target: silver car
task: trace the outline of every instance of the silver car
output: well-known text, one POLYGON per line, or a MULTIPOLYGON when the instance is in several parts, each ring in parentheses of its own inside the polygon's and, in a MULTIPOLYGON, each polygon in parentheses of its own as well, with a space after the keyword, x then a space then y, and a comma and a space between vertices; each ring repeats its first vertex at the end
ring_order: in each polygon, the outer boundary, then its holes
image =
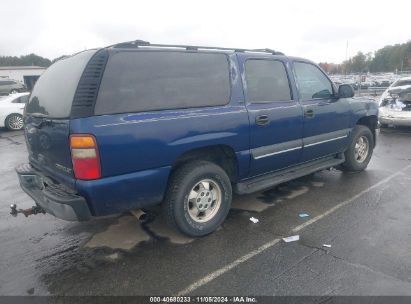
POLYGON ((28 91, 25 85, 24 84, 14 80, 8 79, 0 79, 0 95, 6 95, 22 92, 28 91))
POLYGON ((411 77, 405 77, 399 79, 392 84, 382 95, 380 99, 379 108, 379 122, 382 127, 387 127, 388 125, 401 126, 411 126, 411 77))

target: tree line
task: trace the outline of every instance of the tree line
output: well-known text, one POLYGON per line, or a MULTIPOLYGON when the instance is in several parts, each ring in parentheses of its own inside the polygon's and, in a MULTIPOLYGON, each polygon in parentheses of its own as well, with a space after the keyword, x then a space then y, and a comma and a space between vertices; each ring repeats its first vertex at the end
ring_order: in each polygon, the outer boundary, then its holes
POLYGON ((400 71, 411 70, 411 40, 406 43, 393 45, 388 45, 372 53, 372 52, 365 54, 363 52, 359 52, 354 56, 340 64, 329 63, 325 62, 320 63, 320 65, 327 73, 332 74, 366 73, 369 72, 396 72, 400 71))
POLYGON ((51 65, 52 61, 46 58, 39 56, 35 54, 28 54, 30 55, 25 55, 17 57, 18 56, 0 56, 0 66, 34 66, 47 67, 51 65))

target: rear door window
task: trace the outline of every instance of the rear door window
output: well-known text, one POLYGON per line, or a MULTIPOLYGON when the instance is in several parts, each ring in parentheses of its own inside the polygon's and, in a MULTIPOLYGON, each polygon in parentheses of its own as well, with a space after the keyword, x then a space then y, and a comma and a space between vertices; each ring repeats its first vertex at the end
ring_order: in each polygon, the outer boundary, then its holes
POLYGON ((229 66, 227 55, 214 53, 202 53, 151 51, 139 51, 137 52, 121 52, 111 55, 108 62, 104 73, 95 108, 95 115, 149 111, 171 109, 178 109, 225 105, 230 101, 230 89, 229 66))
POLYGON ((246 61, 245 70, 248 100, 253 103, 260 103, 278 101, 288 101, 292 100, 292 97, 287 74, 284 64, 280 61, 272 60, 251 59, 246 61))

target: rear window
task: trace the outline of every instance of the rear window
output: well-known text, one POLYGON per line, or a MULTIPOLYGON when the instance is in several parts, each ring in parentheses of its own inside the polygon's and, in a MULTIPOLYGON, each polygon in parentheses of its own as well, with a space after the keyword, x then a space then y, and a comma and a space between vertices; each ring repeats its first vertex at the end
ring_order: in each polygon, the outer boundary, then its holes
POLYGON ((95 108, 95 115, 108 114, 186 108, 224 105, 229 102, 230 92, 229 65, 227 56, 223 54, 152 51, 141 51, 137 52, 122 52, 111 55, 104 73, 95 108))
POLYGON ((399 80, 396 82, 395 83, 393 86, 393 87, 397 87, 402 86, 411 85, 411 79, 409 80, 399 80))
POLYGON ((60 60, 49 67, 41 76, 36 83, 33 90, 29 101, 26 107, 26 114, 44 114, 52 118, 66 118, 70 116, 71 108, 75 92, 77 88, 79 80, 86 65, 96 50, 89 50, 68 58, 60 60))

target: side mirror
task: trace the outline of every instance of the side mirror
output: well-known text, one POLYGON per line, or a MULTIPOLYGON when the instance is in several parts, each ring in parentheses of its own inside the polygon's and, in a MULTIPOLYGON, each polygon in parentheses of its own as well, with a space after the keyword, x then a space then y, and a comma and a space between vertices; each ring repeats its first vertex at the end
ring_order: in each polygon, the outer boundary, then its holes
POLYGON ((353 88, 351 85, 347 84, 343 84, 339 86, 338 91, 338 97, 341 98, 349 98, 354 97, 355 93, 353 88))

